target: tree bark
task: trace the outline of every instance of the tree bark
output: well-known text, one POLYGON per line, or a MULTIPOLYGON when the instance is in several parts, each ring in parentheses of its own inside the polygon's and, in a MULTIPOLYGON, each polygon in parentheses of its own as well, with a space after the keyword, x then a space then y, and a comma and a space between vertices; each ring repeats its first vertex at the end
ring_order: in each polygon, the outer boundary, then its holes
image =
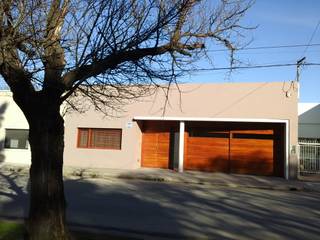
POLYGON ((29 141, 31 149, 32 158, 32 162, 30 170, 30 196, 29 217, 26 222, 26 228, 27 230, 26 239, 31 240, 66 240, 71 238, 66 227, 66 204, 64 192, 63 175, 64 128, 64 121, 60 113, 60 104, 56 101, 45 101, 50 98, 47 95, 46 98, 36 98, 37 104, 31 106, 29 110, 24 111, 29 123, 29 141))

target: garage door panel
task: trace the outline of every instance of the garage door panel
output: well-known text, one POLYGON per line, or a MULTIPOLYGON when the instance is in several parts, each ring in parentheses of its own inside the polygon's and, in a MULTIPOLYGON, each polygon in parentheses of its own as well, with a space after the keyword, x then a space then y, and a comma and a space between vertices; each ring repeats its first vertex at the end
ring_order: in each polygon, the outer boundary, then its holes
POLYGON ((190 170, 196 170, 218 172, 228 172, 228 161, 229 155, 228 157, 229 147, 229 139, 221 137, 210 137, 211 136, 215 136, 220 133, 214 133, 215 135, 211 133, 203 133, 209 137, 189 136, 187 144, 186 158, 185 163, 185 169, 190 170))
POLYGON ((249 174, 266 175, 273 175, 274 156, 273 149, 274 149, 273 130, 244 130, 240 131, 231 131, 230 148, 230 172, 233 173, 249 174))
POLYGON ((250 166, 241 164, 242 165, 236 166, 235 165, 232 169, 232 173, 239 174, 248 174, 255 175, 272 176, 273 174, 273 166, 269 164, 263 164, 258 162, 257 161, 255 166, 253 163, 250 163, 250 166))
POLYGON ((255 130, 232 130, 232 133, 235 134, 235 133, 238 134, 236 133, 245 134, 272 134, 275 132, 271 129, 257 129, 255 130))
POLYGON ((201 170, 217 172, 227 172, 228 170, 228 158, 224 155, 218 155, 215 157, 207 157, 199 158, 198 159, 196 155, 188 157, 188 161, 185 167, 188 170, 201 170))

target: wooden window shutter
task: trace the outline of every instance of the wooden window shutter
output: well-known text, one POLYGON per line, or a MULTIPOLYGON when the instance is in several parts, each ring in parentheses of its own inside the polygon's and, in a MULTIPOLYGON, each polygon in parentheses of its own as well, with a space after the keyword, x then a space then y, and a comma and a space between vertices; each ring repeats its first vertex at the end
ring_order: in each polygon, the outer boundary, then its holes
POLYGON ((91 146, 89 147, 95 148, 114 149, 121 149, 121 129, 92 129, 91 132, 91 146))
POLYGON ((82 148, 86 148, 88 147, 89 139, 89 129, 78 129, 78 147, 82 148))

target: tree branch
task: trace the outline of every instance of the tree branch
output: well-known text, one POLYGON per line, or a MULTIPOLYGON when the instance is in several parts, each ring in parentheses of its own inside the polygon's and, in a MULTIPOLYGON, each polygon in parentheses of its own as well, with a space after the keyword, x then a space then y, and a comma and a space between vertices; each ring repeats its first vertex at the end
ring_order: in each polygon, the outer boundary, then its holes
POLYGON ((44 88, 48 88, 52 87, 57 88, 61 88, 61 94, 64 89, 60 82, 60 78, 65 66, 65 56, 63 47, 61 45, 61 32, 62 26, 64 22, 65 17, 68 11, 69 0, 64 0, 61 5, 61 0, 54 0, 51 4, 49 12, 47 18, 46 35, 44 41, 44 54, 43 58, 45 69, 44 84, 44 88))

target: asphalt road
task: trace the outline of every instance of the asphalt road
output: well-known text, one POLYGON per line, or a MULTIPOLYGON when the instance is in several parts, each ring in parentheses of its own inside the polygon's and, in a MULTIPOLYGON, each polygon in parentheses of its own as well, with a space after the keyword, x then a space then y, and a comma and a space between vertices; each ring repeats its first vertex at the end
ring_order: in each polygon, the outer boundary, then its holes
MULTIPOLYGON (((75 226, 91 226, 97 229, 135 234, 145 234, 143 238, 148 239, 154 237, 176 239, 309 239, 315 240, 320 238, 320 194, 311 192, 265 190, 242 188, 219 187, 203 185, 191 185, 116 179, 104 180, 97 180, 67 179, 65 183, 68 206, 68 221, 75 226)), ((22 217, 27 214, 27 201, 26 178, 0 173, 0 216, 8 218, 22 217)))

